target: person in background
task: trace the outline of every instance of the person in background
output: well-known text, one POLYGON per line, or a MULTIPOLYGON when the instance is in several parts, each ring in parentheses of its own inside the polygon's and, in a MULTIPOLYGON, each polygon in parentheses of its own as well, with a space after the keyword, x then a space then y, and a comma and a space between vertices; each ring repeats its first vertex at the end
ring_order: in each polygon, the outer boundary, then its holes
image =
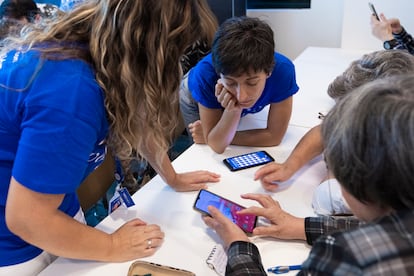
POLYGON ((199 38, 188 48, 184 54, 181 59, 181 63, 183 71, 183 74, 185 74, 194 66, 205 56, 210 52, 213 39, 218 27, 218 22, 216 17, 210 8, 206 0, 196 0, 199 2, 200 10, 200 16, 204 19, 203 22, 206 25, 202 28, 204 32, 199 34, 199 38))
MULTIPOLYGON (((414 177, 414 162, 412 151, 414 144, 414 77, 408 75, 376 80, 363 86, 346 96, 329 112, 322 125, 322 134, 325 147, 325 155, 328 166, 340 183, 343 195, 356 217, 362 222, 354 225, 355 229, 326 233, 333 226, 338 226, 337 221, 330 217, 297 218, 283 211, 277 202, 268 195, 248 194, 241 197, 258 201, 263 207, 249 207, 238 214, 253 214, 263 216, 271 222, 271 226, 259 226, 254 229, 253 234, 270 236, 283 239, 306 239, 310 242, 312 235, 320 235, 314 242, 308 258, 303 262, 299 275, 383 275, 412 275, 414 270, 414 187, 411 182, 414 177)), ((241 229, 212 206, 208 206, 211 217, 205 215, 204 220, 207 225, 214 229, 228 249, 228 259, 226 275, 266 275, 257 247, 252 243, 241 229)), ((355 219, 350 218, 340 220, 343 226, 350 226, 355 219)))
POLYGON ((193 67, 183 79, 180 90, 180 105, 185 124, 195 143, 208 144, 216 153, 223 153, 227 146, 231 144, 249 146, 274 146, 280 143, 286 131, 291 114, 292 104, 292 97, 299 89, 296 83, 294 64, 283 55, 274 52, 274 43, 273 32, 270 26, 260 19, 242 16, 231 18, 222 23, 215 35, 211 53, 205 57, 193 67), (266 105, 270 105, 269 114, 266 128, 237 131, 240 119, 247 114, 260 112, 266 105))
MULTIPOLYGON (((414 57, 405 51, 387 51, 383 50, 366 54, 359 59, 352 62, 348 68, 329 85, 327 94, 337 102, 355 88, 373 80, 390 76, 407 73, 414 74, 414 57)), ((255 180, 260 180, 262 185, 265 190, 275 192, 278 190, 278 183, 285 181, 292 177, 302 167, 316 157, 323 153, 324 148, 321 135, 321 125, 317 125, 307 132, 299 142, 284 163, 273 162, 266 165, 256 171, 255 176, 255 180)), ((348 206, 341 195, 339 183, 334 179, 332 175, 328 175, 326 180, 321 183, 315 191, 312 204, 315 212, 322 215, 330 215, 349 214, 350 210, 348 206)))
POLYGON ((179 118, 178 92, 181 76, 180 57, 203 30, 197 2, 190 0, 92 0, 44 26, 40 24, 31 25, 23 37, 10 37, 0 52, 0 237, 0 274, 13 275, 36 275, 57 256, 69 258, 110 262, 121 262, 153 255, 163 242, 164 234, 160 227, 137 218, 127 222, 111 234, 85 225, 76 191, 81 182, 103 162, 109 150, 121 160, 130 158, 132 154, 145 156, 169 184, 216 181, 217 175, 201 171, 182 175, 175 172, 167 156, 168 142, 179 118))
POLYGON ((22 28, 26 25, 30 23, 34 23, 40 19, 41 15, 40 11, 35 2, 31 0, 4 0, 0 6, 0 40, 2 40, 6 37, 10 35, 15 35, 19 33, 22 28))
POLYGON ((371 30, 373 35, 377 38, 383 42, 383 46, 385 50, 396 49, 402 49, 406 50, 412 54, 414 54, 414 42, 412 36, 408 33, 406 31, 400 23, 399 19, 393 18, 387 19, 382 12, 379 16, 380 20, 373 14, 370 19, 371 19, 371 30))

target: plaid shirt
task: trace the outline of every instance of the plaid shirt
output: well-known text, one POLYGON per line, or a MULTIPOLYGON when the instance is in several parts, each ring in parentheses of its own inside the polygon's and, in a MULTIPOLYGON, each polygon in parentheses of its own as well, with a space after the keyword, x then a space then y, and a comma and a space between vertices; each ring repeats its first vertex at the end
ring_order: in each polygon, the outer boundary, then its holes
POLYGON ((414 210, 409 211, 407 210, 393 213, 374 222, 365 224, 358 228, 350 231, 338 232, 331 235, 323 236, 315 242, 308 258, 302 265, 302 270, 299 275, 400 275, 414 275, 414 210))
POLYGON ((231 244, 228 251, 228 260, 226 270, 226 275, 236 276, 251 275, 261 276, 262 275, 267 275, 262 265, 260 255, 258 250, 256 246, 252 243, 240 241, 236 241, 231 244))
POLYGON ((309 217, 305 218, 305 231, 307 242, 308 244, 312 245, 320 236, 333 233, 339 231, 348 231, 359 227, 364 223, 352 216, 320 216, 316 217, 309 217))
POLYGON ((401 32, 398 34, 393 34, 394 37, 398 42, 397 46, 394 47, 394 49, 403 49, 408 50, 409 53, 414 54, 414 42, 412 36, 406 32, 406 31, 403 27, 401 32))
MULTIPOLYGON (((308 258, 302 265, 302 271, 297 275, 414 275, 414 210, 396 212, 375 222, 361 225, 355 229, 347 231, 341 231, 328 235, 322 236, 314 242, 313 246, 308 258)), ((228 252, 229 256, 226 275, 266 275, 261 263, 259 253, 256 247, 245 242, 236 242, 231 245, 228 252)), ((312 227, 315 232, 318 219, 323 227, 329 226, 324 230, 334 230, 336 226, 352 228, 359 224, 355 221, 348 223, 342 220, 330 220, 325 217, 312 218, 312 227)), ((308 230, 305 223, 305 228, 308 236, 308 230)), ((323 234, 324 229, 318 232, 323 234)), ((311 221, 307 218, 308 223, 311 221)))

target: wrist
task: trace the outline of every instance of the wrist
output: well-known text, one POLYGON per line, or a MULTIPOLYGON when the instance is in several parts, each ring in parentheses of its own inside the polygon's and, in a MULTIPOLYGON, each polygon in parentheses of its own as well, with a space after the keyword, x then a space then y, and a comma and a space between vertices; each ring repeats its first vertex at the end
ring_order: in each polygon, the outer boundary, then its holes
POLYGON ((398 45, 398 41, 397 40, 393 38, 394 39, 384 41, 383 44, 384 49, 389 50, 393 49, 398 45))

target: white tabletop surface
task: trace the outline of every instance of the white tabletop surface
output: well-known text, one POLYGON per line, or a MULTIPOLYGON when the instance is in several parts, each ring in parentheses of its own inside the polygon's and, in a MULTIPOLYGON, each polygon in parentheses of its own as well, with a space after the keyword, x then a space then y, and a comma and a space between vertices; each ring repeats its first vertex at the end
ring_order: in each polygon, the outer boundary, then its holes
MULTIPOLYGON (((320 123, 317 115, 319 111, 329 110, 333 103, 326 94, 327 85, 348 66, 351 61, 363 55, 362 51, 311 47, 307 49, 294 61, 300 90, 294 98, 294 105, 291 123, 280 146, 264 148, 229 146, 224 154, 216 154, 207 145, 193 145, 172 163, 178 172, 206 169, 221 174, 220 183, 209 184, 209 190, 245 206, 257 204, 252 201, 241 199, 239 194, 248 193, 266 193, 258 182, 253 180, 253 175, 257 168, 253 168, 231 173, 222 161, 224 158, 265 148, 278 162, 284 161, 299 140, 311 127, 320 123)), ((204 262, 215 244, 219 242, 217 235, 205 226, 200 215, 192 208, 197 192, 178 193, 173 190, 157 176, 132 196, 136 205, 128 209, 118 209, 99 224, 97 228, 109 233, 113 232, 129 219, 137 217, 151 223, 159 224, 165 233, 165 241, 161 248, 152 256, 141 260, 188 270, 200 276, 217 275, 204 262)), ((278 192, 271 194, 274 199, 278 200, 283 208, 294 215, 302 217, 314 215, 311 205, 313 190, 326 175, 326 167, 320 156, 303 168, 290 180, 282 184, 278 192)), ((304 241, 285 241, 268 238, 253 238, 252 240, 259 248, 265 268, 278 265, 293 265, 302 263, 308 255, 310 248, 304 241)), ((107 263, 59 258, 39 275, 126 275, 131 262, 119 263, 107 263)), ((249 128, 264 127, 267 115, 266 110, 254 116, 249 115, 244 118, 240 128, 249 128)))

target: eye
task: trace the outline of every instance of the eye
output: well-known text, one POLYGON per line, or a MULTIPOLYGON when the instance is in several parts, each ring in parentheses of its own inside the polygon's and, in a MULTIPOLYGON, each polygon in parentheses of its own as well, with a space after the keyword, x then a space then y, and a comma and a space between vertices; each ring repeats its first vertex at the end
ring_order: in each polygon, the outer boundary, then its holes
POLYGON ((226 86, 230 87, 234 87, 237 86, 237 82, 226 82, 226 86))
POLYGON ((246 83, 247 85, 252 87, 258 85, 259 81, 255 81, 253 82, 248 82, 246 83))

